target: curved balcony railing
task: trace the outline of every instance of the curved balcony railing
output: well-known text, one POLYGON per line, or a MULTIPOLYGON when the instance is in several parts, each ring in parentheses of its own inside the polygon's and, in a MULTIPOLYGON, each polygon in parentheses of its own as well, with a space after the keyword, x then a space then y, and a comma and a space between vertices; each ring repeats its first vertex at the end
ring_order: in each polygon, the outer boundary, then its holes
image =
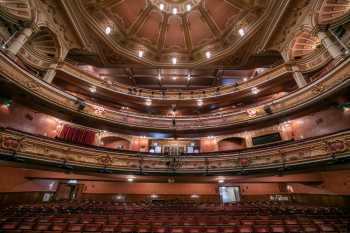
POLYGON ((187 100, 206 99, 210 98, 236 94, 240 94, 244 92, 250 92, 251 88, 261 85, 284 75, 292 72, 292 67, 288 64, 284 64, 271 69, 245 82, 243 82, 236 86, 232 85, 207 88, 196 90, 191 90, 173 91, 169 90, 165 91, 147 89, 143 88, 137 88, 129 86, 116 82, 108 82, 69 63, 62 63, 56 68, 59 70, 89 85, 119 94, 142 98, 161 100, 187 100))
POLYGON ((350 84, 349 74, 350 66, 350 57, 344 60, 328 73, 309 85, 279 99, 254 107, 254 111, 250 111, 244 110, 231 113, 209 116, 187 117, 176 117, 174 125, 174 118, 170 117, 150 116, 127 112, 117 111, 97 105, 92 102, 85 102, 38 79, 20 67, 14 62, 3 54, 0 54, 0 74, 12 82, 34 95, 61 108, 89 117, 93 119, 130 127, 136 127, 155 130, 177 130, 181 131, 192 130, 217 128, 249 123, 272 118, 295 111, 310 105, 350 84))
POLYGON ((264 148, 250 149, 238 152, 226 153, 207 156, 195 155, 197 156, 180 156, 175 158, 171 158, 146 154, 139 154, 128 152, 117 152, 101 148, 84 147, 61 142, 51 139, 30 135, 16 131, 4 129, 6 130, 0 130, 0 159, 21 161, 26 160, 37 163, 52 164, 59 167, 68 168, 103 170, 110 172, 136 172, 142 174, 150 174, 154 173, 159 174, 212 174, 230 172, 254 171, 283 169, 296 167, 331 161, 341 161, 350 157, 350 131, 348 131, 312 139, 264 148))
MULTIPOLYGON (((57 69, 91 86, 97 87, 114 93, 131 96, 139 98, 145 98, 159 100, 190 100, 216 98, 229 95, 249 93, 251 88, 259 86, 275 80, 284 75, 292 72, 292 68, 290 64, 283 64, 268 70, 244 82, 242 82, 237 85, 230 85, 199 89, 200 90, 188 90, 174 91, 168 90, 164 91, 141 88, 137 88, 122 84, 118 82, 109 82, 102 79, 67 62, 58 65, 57 69)), ((323 66, 332 59, 323 47, 322 49, 318 49, 313 53, 311 55, 297 61, 297 65, 302 72, 310 72, 323 66)))

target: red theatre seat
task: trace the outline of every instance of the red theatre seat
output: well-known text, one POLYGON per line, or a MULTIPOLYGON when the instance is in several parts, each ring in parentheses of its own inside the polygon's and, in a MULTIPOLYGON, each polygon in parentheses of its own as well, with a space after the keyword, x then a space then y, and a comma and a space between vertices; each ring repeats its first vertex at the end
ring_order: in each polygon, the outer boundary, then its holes
POLYGON ((68 231, 73 232, 78 232, 82 231, 83 227, 83 224, 70 224, 67 229, 68 231))
POLYGON ((67 223, 54 223, 51 229, 53 230, 51 231, 64 231, 66 229, 67 223))
POLYGON ((7 222, 3 224, 2 227, 3 230, 13 230, 17 228, 18 224, 18 222, 7 222))
POLYGON ((51 225, 51 223, 41 223, 43 222, 39 223, 33 228, 37 231, 48 231, 50 229, 51 225))
POLYGON ((84 227, 84 232, 96 232, 100 230, 101 226, 98 224, 85 224, 84 227))

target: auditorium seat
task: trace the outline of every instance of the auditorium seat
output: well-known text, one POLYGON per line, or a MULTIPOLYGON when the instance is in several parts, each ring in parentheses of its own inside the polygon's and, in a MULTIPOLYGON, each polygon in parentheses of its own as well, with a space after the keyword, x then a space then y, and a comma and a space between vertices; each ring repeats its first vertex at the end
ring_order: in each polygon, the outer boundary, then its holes
POLYGON ((335 228, 332 226, 328 224, 327 225, 323 224, 319 224, 321 225, 318 225, 321 231, 324 232, 335 232, 337 231, 336 228, 335 228))
POLYGON ((271 228, 271 232, 274 233, 282 233, 286 232, 285 228, 283 227, 285 226, 277 225, 271 225, 270 228, 271 228))
POLYGON ((84 225, 82 224, 80 224, 72 223, 68 225, 67 230, 69 232, 78 232, 82 231, 84 225))
POLYGON ((18 227, 19 230, 32 230, 34 226, 35 223, 29 222, 22 222, 18 227))
POLYGON ((309 233, 318 233, 319 231, 317 227, 313 225, 302 225, 303 231, 309 233))
POLYGON ((254 232, 253 228, 250 226, 238 226, 238 232, 243 233, 249 233, 254 232))
POLYGON ((34 230, 39 231, 48 231, 50 229, 51 225, 51 223, 39 222, 34 228, 34 230))
POLYGON ((85 224, 83 229, 85 233, 86 232, 96 232, 100 230, 101 226, 102 225, 96 224, 85 224))
POLYGON ((53 223, 52 228, 51 227, 52 231, 58 231, 56 232, 64 231, 66 229, 67 225, 67 223, 53 223))
POLYGON ((3 230, 12 230, 16 229, 19 223, 17 222, 5 222, 4 224, 3 222, 2 229, 3 230))
POLYGON ((302 230, 300 226, 298 225, 288 225, 286 226, 287 232, 293 233, 296 232, 294 233, 298 232, 301 232, 302 230))
POLYGON ((270 231, 269 227, 265 226, 254 226, 254 232, 259 233, 263 233, 270 232, 270 231))

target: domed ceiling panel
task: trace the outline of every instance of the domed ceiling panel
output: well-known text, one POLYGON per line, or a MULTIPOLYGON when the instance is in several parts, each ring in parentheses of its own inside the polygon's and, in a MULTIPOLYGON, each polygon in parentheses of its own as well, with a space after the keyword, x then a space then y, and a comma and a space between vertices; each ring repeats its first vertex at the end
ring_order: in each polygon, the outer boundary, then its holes
POLYGON ((119 18, 123 24, 123 26, 127 29, 131 27, 136 21, 137 20, 139 15, 145 7, 147 1, 143 0, 128 0, 126 1, 122 1, 113 8, 112 9, 112 13, 116 14, 117 18, 119 18))
POLYGON ((258 27, 263 25, 264 21, 268 20, 273 7, 282 2, 270 0, 263 1, 239 0, 77 0, 77 5, 85 24, 98 35, 101 40, 115 52, 137 62, 157 66, 167 66, 171 65, 182 66, 197 65, 201 63, 213 63, 228 57, 232 55, 258 31, 258 27), (240 28, 244 28, 244 35, 239 34, 240 28), (173 62, 175 57, 178 62, 173 62), (109 28, 107 34, 105 28, 109 28), (209 50, 211 55, 207 56, 209 50))
POLYGON ((192 45, 194 48, 199 46, 207 42, 211 41, 214 37, 213 33, 211 31, 209 26, 204 19, 199 11, 196 10, 191 12, 188 16, 188 24, 190 32, 191 39, 192 45))
POLYGON ((168 20, 167 29, 165 39, 166 37, 165 44, 165 48, 168 49, 180 50, 186 47, 185 42, 184 32, 182 24, 182 20, 180 16, 170 16, 168 20))
POLYGON ((234 19, 241 11, 237 8, 235 7, 231 4, 226 1, 218 0, 207 0, 205 2, 204 1, 205 7, 208 11, 209 15, 213 18, 217 25, 221 30, 223 30, 227 29, 234 19))
POLYGON ((156 46, 158 42, 160 34, 160 29, 162 24, 163 18, 163 17, 159 11, 152 10, 154 11, 150 12, 149 16, 142 27, 139 30, 137 34, 142 41, 149 44, 151 46, 156 46))

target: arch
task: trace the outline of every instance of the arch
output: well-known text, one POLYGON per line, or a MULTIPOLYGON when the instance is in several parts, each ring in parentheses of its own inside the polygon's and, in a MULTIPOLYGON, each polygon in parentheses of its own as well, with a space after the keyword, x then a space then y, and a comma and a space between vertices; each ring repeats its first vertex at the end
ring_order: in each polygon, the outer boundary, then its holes
POLYGON ((34 18, 34 10, 32 9, 30 0, 2 0, 0 3, 0 11, 3 16, 8 20, 12 22, 15 22, 19 20, 21 21, 28 22, 33 20, 34 18))
POLYGON ((56 34, 46 27, 40 27, 32 36, 21 51, 19 55, 23 60, 23 61, 32 66, 38 69, 47 69, 51 64, 55 64, 58 62, 61 55, 61 47, 56 34))
POLYGON ((245 138, 237 137, 231 137, 223 139, 218 142, 218 150, 221 151, 225 151, 238 150, 246 148, 246 142, 245 138))
POLYGON ((304 57, 313 53, 320 44, 320 40, 309 31, 307 30, 302 30, 293 38, 289 44, 287 53, 288 59, 296 59, 304 57))
POLYGON ((115 149, 129 150, 130 148, 131 142, 128 140, 127 139, 116 136, 108 136, 101 138, 101 142, 103 146, 108 148, 115 149))
POLYGON ((316 20, 319 25, 327 25, 332 24, 341 20, 344 18, 349 16, 350 10, 350 1, 330 0, 323 0, 321 4, 318 4, 318 7, 313 11, 316 12, 316 20))

